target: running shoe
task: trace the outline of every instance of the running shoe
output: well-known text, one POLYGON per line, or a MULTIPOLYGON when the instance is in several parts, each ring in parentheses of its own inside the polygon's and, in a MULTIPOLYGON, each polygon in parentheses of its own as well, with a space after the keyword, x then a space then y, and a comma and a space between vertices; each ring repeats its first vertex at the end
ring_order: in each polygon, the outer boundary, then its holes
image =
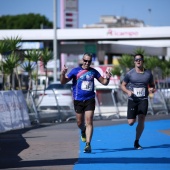
POLYGON ((90 144, 86 144, 84 151, 84 153, 91 153, 91 148, 90 144))
POLYGON ((143 149, 142 146, 139 145, 138 141, 135 141, 134 146, 135 149, 139 150, 143 149))
POLYGON ((85 131, 87 130, 83 130, 82 132, 81 130, 81 138, 82 142, 86 142, 86 135, 85 131))

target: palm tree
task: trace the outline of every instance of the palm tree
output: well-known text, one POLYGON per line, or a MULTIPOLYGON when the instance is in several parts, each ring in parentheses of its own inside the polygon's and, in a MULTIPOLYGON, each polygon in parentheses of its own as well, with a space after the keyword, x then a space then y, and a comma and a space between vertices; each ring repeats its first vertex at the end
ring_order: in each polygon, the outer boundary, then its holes
POLYGON ((38 50, 30 50, 26 52, 27 57, 26 57, 27 59, 29 55, 29 60, 33 62, 34 62, 36 67, 35 72, 33 72, 33 69, 31 73, 32 75, 32 79, 34 79, 36 84, 36 89, 35 89, 37 92, 38 82, 38 62, 40 59, 40 57, 42 53, 42 51, 38 50))
POLYGON ((23 70, 24 71, 28 73, 29 82, 28 85, 28 90, 31 90, 32 84, 32 73, 35 68, 36 64, 36 63, 32 61, 32 54, 31 56, 32 52, 30 51, 26 51, 24 55, 25 59, 21 66, 21 67, 23 70))
POLYGON ((125 72, 125 69, 131 69, 132 68, 134 64, 133 61, 133 57, 132 56, 127 54, 123 54, 121 58, 119 60, 120 65, 124 70, 125 72))
MULTIPOLYGON (((12 80, 14 80, 14 75, 15 77, 14 73, 14 69, 19 65, 20 65, 21 61, 18 55, 14 52, 13 52, 9 55, 5 55, 2 61, 1 62, 3 69, 3 71, 8 77, 9 75, 9 81, 10 79, 11 76, 12 80)), ((15 89, 15 86, 13 82, 11 87, 11 85, 10 80, 9 83, 9 88, 10 90, 12 86, 12 89, 15 89)))
POLYGON ((1 41, 0 42, 0 54, 3 55, 7 54, 11 49, 8 43, 3 40, 1 41))
POLYGON ((134 50, 134 54, 143 54, 141 55, 145 56, 145 50, 141 48, 137 48, 134 50))
POLYGON ((144 65, 146 69, 150 69, 152 72, 154 79, 154 81, 158 83, 158 87, 159 85, 159 80, 161 76, 161 72, 162 72, 160 68, 160 63, 161 63, 160 59, 156 56, 152 56, 148 57, 146 56, 144 61, 144 65))
POLYGON ((118 66, 114 66, 111 72, 112 72, 112 75, 115 75, 120 76, 120 84, 122 80, 123 80, 124 76, 128 70, 130 70, 133 66, 133 57, 131 55, 127 54, 123 54, 121 58, 118 59, 119 64, 118 66))
MULTIPOLYGON (((15 74, 14 74, 15 72, 19 83, 20 90, 21 88, 21 84, 18 75, 17 69, 15 70, 14 70, 18 65, 20 56, 19 55, 17 52, 19 49, 19 43, 21 42, 21 38, 17 37, 6 38, 5 37, 3 41, 0 41, 0 54, 2 55, 1 64, 0 63, 1 67, 0 68, 3 74, 3 78, 5 81, 5 79, 4 75, 8 75, 11 74, 12 80, 12 85, 13 89, 15 87, 14 82, 14 78, 15 74), (16 56, 16 60, 15 58, 16 56)), ((11 84, 10 82, 10 78, 9 80, 9 84, 11 84)), ((4 85, 4 80, 3 83, 4 85)), ((11 89, 11 86, 10 87, 11 89)))
POLYGON ((41 60, 43 63, 45 70, 45 72, 46 80, 44 89, 46 89, 47 77, 48 79, 47 70, 47 63, 51 60, 53 59, 52 52, 48 50, 48 48, 47 48, 45 49, 44 49, 41 56, 41 60))
POLYGON ((149 57, 145 57, 144 61, 145 59, 144 64, 147 69, 149 69, 153 70, 155 68, 160 66, 160 58, 159 60, 157 56, 153 56, 149 57))
POLYGON ((170 66, 170 60, 164 60, 166 61, 162 61, 160 64, 160 65, 162 72, 163 78, 165 79, 165 83, 164 81, 165 84, 164 85, 165 89, 167 87, 168 89, 168 78, 170 75, 170 68, 169 70, 170 66))
POLYGON ((9 46, 10 51, 7 52, 11 52, 14 51, 14 52, 18 51, 21 46, 21 44, 20 44, 22 39, 18 36, 14 37, 6 38, 4 38, 4 43, 8 46, 9 46))
POLYGON ((111 72, 113 74, 111 75, 121 76, 121 74, 122 70, 120 66, 114 66, 111 72))
POLYGON ((3 90, 8 90, 12 87, 11 86, 8 82, 11 82, 9 80, 9 76, 11 72, 9 69, 8 65, 6 64, 2 61, 1 60, 0 66, 0 70, 2 74, 3 78, 3 88, 2 86, 3 90))

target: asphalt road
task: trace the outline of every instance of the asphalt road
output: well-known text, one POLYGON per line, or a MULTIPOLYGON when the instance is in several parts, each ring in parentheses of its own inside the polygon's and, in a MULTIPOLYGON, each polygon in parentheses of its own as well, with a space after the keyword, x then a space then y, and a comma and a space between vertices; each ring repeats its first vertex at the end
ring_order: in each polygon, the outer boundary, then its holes
MULTIPOLYGON (((32 170, 72 170, 75 163, 77 162, 79 154, 79 131, 77 127, 76 122, 70 122, 68 123, 43 123, 39 125, 35 126, 35 125, 29 128, 11 131, 4 133, 0 133, 0 169, 6 169, 11 170, 9 169, 32 170)), ((122 124, 127 123, 127 119, 114 119, 110 120, 94 120, 94 127, 103 126, 122 124)), ((165 119, 170 119, 170 114, 168 115, 158 115, 150 116, 152 115, 147 116, 146 121, 151 121, 165 119)), ((163 132, 164 133, 170 134, 170 129, 163 132)))

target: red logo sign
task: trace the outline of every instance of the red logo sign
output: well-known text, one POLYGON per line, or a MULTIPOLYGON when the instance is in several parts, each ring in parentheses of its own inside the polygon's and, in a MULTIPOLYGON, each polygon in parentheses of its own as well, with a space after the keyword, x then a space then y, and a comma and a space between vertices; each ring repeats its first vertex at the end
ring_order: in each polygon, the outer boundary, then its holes
POLYGON ((135 31, 114 31, 111 29, 110 28, 107 32, 107 35, 114 36, 139 36, 139 32, 135 31))

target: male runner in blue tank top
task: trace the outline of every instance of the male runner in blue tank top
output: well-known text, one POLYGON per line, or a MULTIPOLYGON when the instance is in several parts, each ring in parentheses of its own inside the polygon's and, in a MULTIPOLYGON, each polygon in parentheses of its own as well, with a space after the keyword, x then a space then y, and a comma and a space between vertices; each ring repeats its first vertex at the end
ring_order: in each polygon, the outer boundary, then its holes
POLYGON ((90 143, 92 138, 93 130, 93 118, 95 107, 95 101, 94 82, 94 78, 96 78, 100 83, 104 85, 108 85, 111 75, 110 71, 106 71, 106 78, 103 78, 99 72, 95 69, 91 67, 90 67, 92 60, 92 55, 87 53, 86 52, 83 56, 83 65, 72 69, 68 75, 66 75, 67 69, 64 65, 64 67, 61 72, 61 76, 60 78, 61 84, 64 84, 72 80, 73 97, 74 101, 74 107, 76 114, 77 124, 78 126, 81 130, 81 138, 83 142, 87 142, 84 150, 85 153, 90 153, 91 151, 91 147, 90 143), (84 118, 85 120, 85 126, 84 123, 84 118))
POLYGON ((139 54, 135 54, 134 59, 135 67, 128 72, 125 76, 123 81, 121 85, 121 89, 128 95, 128 107, 127 114, 128 124, 131 126, 135 123, 137 115, 138 117, 138 123, 136 129, 136 138, 134 144, 134 148, 137 149, 142 149, 142 148, 139 143, 139 140, 141 136, 144 129, 145 116, 146 116, 148 109, 148 97, 149 93, 154 93, 155 91, 155 87, 153 79, 153 76, 150 70, 148 70, 143 67, 144 59, 143 55, 139 54))

